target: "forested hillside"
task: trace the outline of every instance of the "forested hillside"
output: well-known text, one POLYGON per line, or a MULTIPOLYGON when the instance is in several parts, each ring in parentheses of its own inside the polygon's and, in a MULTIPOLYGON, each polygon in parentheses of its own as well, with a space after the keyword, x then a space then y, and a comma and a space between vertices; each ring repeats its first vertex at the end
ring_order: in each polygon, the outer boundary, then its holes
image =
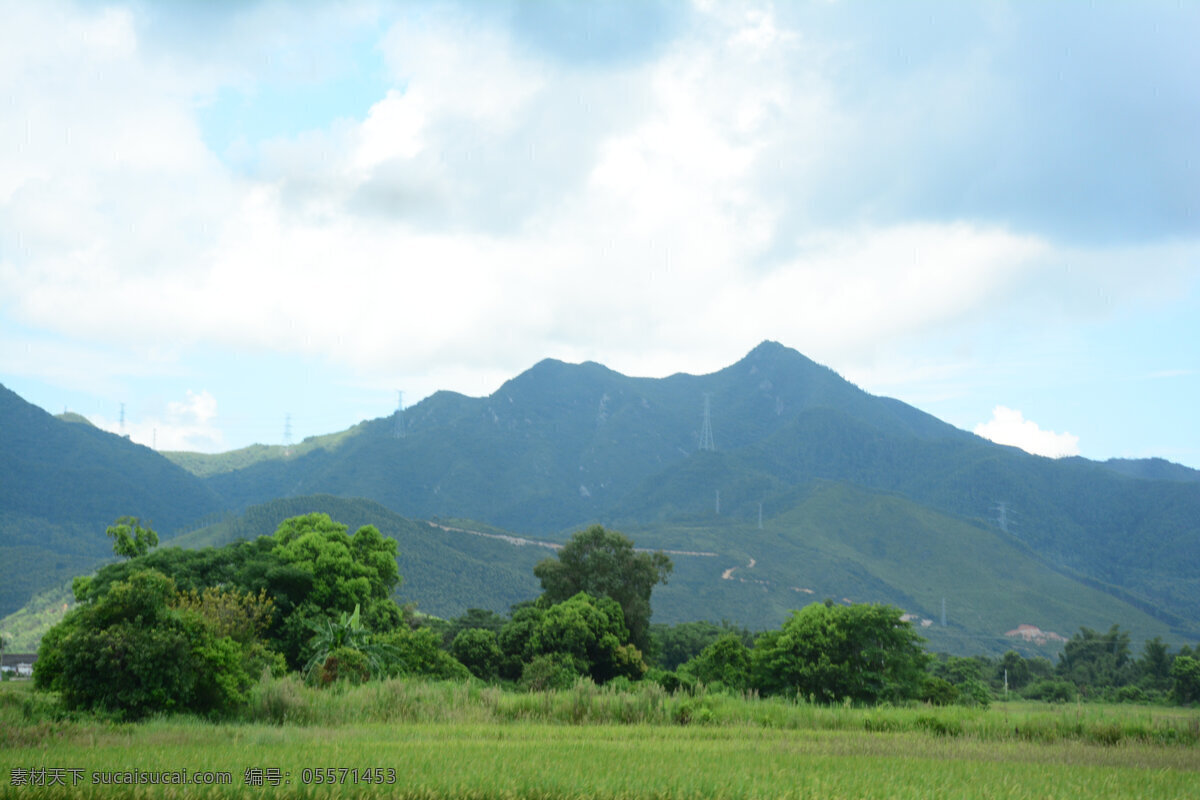
POLYGON ((936 623, 925 630, 956 651, 1004 646, 1004 633, 1023 623, 1066 634, 1082 625, 1102 629, 1116 622, 1143 635, 1187 639, 1200 629, 1200 488, 1195 470, 1158 460, 1045 459, 983 440, 896 400, 872 396, 793 350, 767 341, 734 365, 708 375, 633 379, 593 363, 542 361, 482 399, 440 391, 396 416, 374 420, 288 448, 260 446, 218 455, 168 454, 178 465, 119 437, 53 418, 5 391, 0 402, 0 509, 6 572, 0 611, 15 609, 38 588, 61 582, 107 554, 103 528, 119 515, 134 514, 151 521, 164 538, 208 525, 178 541, 205 544, 267 533, 286 516, 322 509, 353 526, 371 523, 400 540, 405 597, 438 614, 476 605, 500 610, 526 593, 534 549, 435 528, 413 520, 469 519, 476 530, 485 526, 558 541, 594 522, 635 534, 640 545, 702 555, 676 556, 677 572, 654 600, 663 621, 724 618, 757 628, 777 624, 787 611, 812 597, 887 602, 936 623), (702 437, 706 410, 713 447, 702 437), (947 625, 941 626, 941 598, 947 598, 947 625), (312 495, 323 495, 320 509, 307 508, 312 495))
POLYGON ((768 341, 725 370, 703 376, 677 375, 662 379, 627 378, 600 365, 543 361, 483 399, 440 392, 404 412, 404 436, 396 436, 392 417, 366 423, 335 445, 211 476, 208 484, 237 508, 278 496, 316 492, 368 497, 409 517, 462 516, 515 530, 560 537, 591 520, 626 528, 656 523, 705 521, 717 516, 718 492, 721 519, 756 523, 760 505, 768 520, 788 514, 797 492, 819 481, 834 481, 899 495, 928 508, 1013 537, 1058 571, 1130 602, 1180 631, 1194 629, 1200 610, 1200 483, 1189 478, 1196 471, 1159 461, 1094 462, 1083 459, 1052 460, 988 442, 895 400, 871 396, 795 351, 768 341), (715 452, 699 449, 706 394, 715 452))
POLYGON ((221 498, 197 478, 150 449, 89 425, 55 418, 0 385, 0 614, 8 613, 26 603, 35 591, 64 581, 91 568, 97 560, 111 553, 111 544, 104 536, 104 527, 121 515, 135 513, 165 533, 174 531, 222 508, 221 498))

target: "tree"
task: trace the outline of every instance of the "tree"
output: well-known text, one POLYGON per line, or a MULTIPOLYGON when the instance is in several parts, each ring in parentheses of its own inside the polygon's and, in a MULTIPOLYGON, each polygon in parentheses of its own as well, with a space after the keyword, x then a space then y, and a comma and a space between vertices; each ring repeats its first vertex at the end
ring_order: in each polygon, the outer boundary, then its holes
POLYGON ((815 603, 793 613, 780 630, 764 633, 756 642, 752 657, 752 684, 765 694, 800 694, 826 703, 847 699, 866 703, 919 697, 928 657, 910 623, 901 620, 902 611, 891 606, 875 605, 839 606, 815 603))
POLYGON ((607 597, 598 598, 582 592, 546 610, 530 638, 527 650, 531 656, 554 654, 564 655, 572 659, 579 674, 590 676, 599 685, 619 675, 634 679, 640 678, 646 669, 641 653, 630 641, 620 607, 614 599, 607 597))
MULTIPOLYGON (((394 539, 383 537, 373 525, 363 526, 352 537, 347 534, 347 526, 334 521, 325 513, 312 513, 282 521, 275 533, 272 554, 284 566, 292 568, 291 578, 307 585, 303 598, 282 622, 279 634, 285 656, 294 667, 311 658, 310 640, 313 626, 329 614, 352 613, 356 606, 361 608, 361 622, 367 630, 378 633, 390 631, 402 624, 402 612, 390 596, 400 580, 396 561, 397 545, 394 539)), ((267 571, 266 579, 280 575, 267 571)))
POLYGON ((750 631, 725 621, 719 624, 708 621, 692 621, 672 625, 656 624, 651 626, 651 633, 654 644, 653 649, 658 666, 667 670, 674 670, 684 663, 696 657, 708 646, 724 635, 735 634, 747 648, 753 646, 754 636, 750 631))
POLYGON ((1130 683, 1133 676, 1134 668, 1130 655, 1130 638, 1128 633, 1120 630, 1119 626, 1114 624, 1105 635, 1083 626, 1064 646, 1057 669, 1059 675, 1075 684, 1084 694, 1093 693, 1109 687, 1119 687, 1130 683))
POLYGON ((97 602, 76 607, 43 637, 34 673, 36 687, 59 692, 66 707, 73 709, 99 709, 135 719, 158 711, 188 711, 213 714, 226 713, 244 701, 246 691, 270 660, 268 653, 244 646, 230 637, 219 635, 203 614, 192 608, 176 606, 175 582, 160 572, 145 570, 134 573, 127 581, 118 582, 97 602))
POLYGON ((545 595, 550 603, 560 603, 582 592, 597 597, 606 597, 615 600, 621 608, 631 643, 644 653, 651 647, 649 624, 651 613, 651 592, 656 584, 665 583, 673 567, 669 558, 661 551, 653 553, 635 552, 632 541, 620 533, 597 525, 573 535, 570 541, 553 557, 544 560, 535 566, 533 574, 540 579, 545 595))
POLYGON ((493 681, 498 677, 504 656, 498 644, 496 633, 491 630, 483 628, 467 628, 460 631, 451 644, 450 653, 476 677, 486 681, 493 681))
POLYGON ((680 672, 692 676, 702 683, 709 685, 719 684, 730 689, 741 691, 749 686, 751 660, 750 651, 737 633, 726 633, 708 646, 698 655, 680 667, 680 672))
POLYGON ((1177 655, 1171 666, 1171 676, 1173 680, 1173 695, 1177 703, 1186 705, 1200 703, 1200 660, 1186 655, 1177 655))
POLYGON ((1008 650, 1003 655, 996 671, 997 676, 1002 686, 1007 679, 1007 688, 1012 691, 1018 691, 1030 683, 1032 675, 1029 662, 1015 650, 1008 650))
POLYGON ((370 632, 361 624, 360 609, 357 603, 352 614, 343 612, 336 618, 324 617, 311 624, 313 636, 308 645, 314 653, 303 670, 305 678, 326 685, 343 678, 360 683, 371 677, 384 674, 388 666, 397 656, 395 648, 391 645, 374 641, 370 632))
POLYGON ((106 535, 113 540, 113 552, 117 555, 130 559, 146 555, 149 550, 158 545, 158 536, 151 528, 142 526, 138 517, 125 516, 120 518, 106 529, 106 535))
POLYGON ((1140 683, 1144 688, 1156 691, 1165 691, 1171 687, 1171 674, 1172 658, 1167 645, 1159 636, 1144 642, 1143 657, 1136 663, 1141 676, 1140 683))

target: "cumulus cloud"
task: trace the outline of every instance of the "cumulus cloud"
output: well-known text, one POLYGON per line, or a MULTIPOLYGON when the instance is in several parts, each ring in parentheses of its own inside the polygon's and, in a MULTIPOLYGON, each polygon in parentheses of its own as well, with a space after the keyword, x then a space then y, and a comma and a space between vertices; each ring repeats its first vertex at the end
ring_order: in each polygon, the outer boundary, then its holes
POLYGON ((1055 458, 1079 455, 1079 438, 1067 432, 1059 433, 1043 430, 1034 421, 1025 419, 1021 411, 1001 406, 995 406, 991 420, 981 423, 974 428, 974 433, 999 444, 1015 446, 1033 454, 1055 458))
POLYGON ((92 423, 109 432, 127 435, 134 442, 160 450, 173 451, 218 452, 225 449, 224 435, 218 426, 217 401, 208 391, 195 392, 188 390, 184 399, 166 403, 159 412, 146 414, 137 418, 127 417, 123 425, 120 419, 115 420, 103 417, 92 418, 92 423))
MULTIPOLYGON (((228 60, 211 47, 169 48, 171 14, 141 7, 6 3, 0 50, 0 88, 18 125, 0 126, 0 239, 15 245, 0 252, 0 309, 30 328, 132 347, 145 339, 315 357, 350 366, 370 381, 479 392, 544 356, 598 360, 639 375, 717 368, 766 337, 786 341, 827 362, 869 364, 881 344, 987 315, 998 299, 1029 303, 1050 283, 1066 294, 1096 285, 1087 244, 1064 247, 1053 230, 1013 211, 1016 197, 1046 197, 1055 208, 1078 209, 1065 175, 1048 195, 1030 180, 1058 151, 1030 153, 1043 132, 1021 97, 1037 74, 1007 71, 1029 24, 1027 7, 1009 19, 931 6, 936 23, 963 36, 938 35, 906 11, 887 25, 838 4, 764 6, 701 3, 674 18, 657 6, 655 34, 628 50, 609 37, 572 62, 573 39, 543 40, 570 6, 508 14, 449 4, 384 13, 368 2, 340 15, 266 4, 195 13, 198 36, 231 43, 228 60), (225 86, 253 95, 258 52, 285 66, 325 31, 371 31, 391 86, 357 115, 253 143, 253 169, 228 164, 207 145, 198 110, 225 86)), ((1157 285, 1161 261, 1139 227, 1105 285, 1120 299, 1124 284, 1157 285)), ((1083 151, 1089 128, 1071 116, 1055 138, 1083 151)), ((1171 197, 1186 203, 1199 184, 1185 169, 1173 172, 1171 197)), ((1200 247, 1184 238, 1175 263, 1194 264, 1200 247)), ((341 58, 316 58, 306 70, 339 70, 341 58)), ((1157 135, 1133 147, 1137 164, 1148 159, 1157 135)), ((1143 86, 1159 74, 1141 66, 1129 80, 1143 86)), ((1086 160, 1116 182, 1111 162, 1086 160)), ((1090 197, 1123 196, 1104 183, 1090 197)))

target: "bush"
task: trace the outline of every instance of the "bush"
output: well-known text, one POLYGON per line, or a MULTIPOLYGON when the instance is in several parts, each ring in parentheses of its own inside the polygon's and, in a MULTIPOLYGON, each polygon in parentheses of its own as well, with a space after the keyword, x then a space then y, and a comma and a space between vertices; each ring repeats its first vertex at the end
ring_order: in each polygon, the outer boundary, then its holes
POLYGON ((188 711, 205 714, 226 714, 244 702, 247 691, 272 655, 254 641, 240 643, 227 636, 217 635, 213 623, 195 609, 172 607, 176 597, 174 581, 157 571, 145 570, 133 573, 128 580, 113 584, 106 595, 92 604, 76 607, 43 637, 35 667, 35 684, 39 689, 58 691, 68 709, 96 709, 135 719, 159 711, 188 711))
POLYGON ((979 680, 973 679, 968 679, 959 686, 959 704, 967 706, 977 706, 981 708, 989 708, 992 698, 991 692, 986 684, 979 680))
POLYGON ((520 682, 521 686, 530 692, 567 689, 573 687, 581 674, 572 658, 560 653, 551 653, 535 656, 523 669, 520 682))
POLYGON ((325 686, 342 681, 352 684, 362 684, 371 678, 371 669, 366 655, 360 651, 349 647, 340 647, 329 652, 324 661, 317 670, 317 681, 319 685, 325 686))
POLYGON ((1022 692, 1022 696, 1028 699, 1050 702, 1070 702, 1076 698, 1077 692, 1075 685, 1068 681, 1048 679, 1039 681, 1029 686, 1022 692))
POLYGON ((499 646, 496 635, 492 630, 480 628, 467 628, 458 633, 451 644, 450 653, 476 677, 486 681, 493 681, 497 679, 504 656, 499 646))
POLYGON ((933 675, 927 675, 924 679, 920 699, 924 702, 937 706, 946 706, 959 702, 959 689, 947 680, 933 675))

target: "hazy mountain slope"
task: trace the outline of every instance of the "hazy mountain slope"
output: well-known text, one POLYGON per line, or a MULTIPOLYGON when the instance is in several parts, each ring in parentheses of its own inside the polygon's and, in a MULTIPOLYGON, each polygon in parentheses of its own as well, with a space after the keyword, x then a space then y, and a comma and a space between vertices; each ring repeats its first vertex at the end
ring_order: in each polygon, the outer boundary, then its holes
POLYGON ((1200 617, 1200 486, 1189 483, 1130 479, 1087 460, 1053 461, 969 436, 936 440, 916 439, 872 426, 836 408, 811 408, 765 439, 739 450, 699 454, 668 469, 635 491, 611 516, 617 524, 712 512, 719 491, 723 514, 747 520, 755 516, 760 502, 769 517, 787 511, 790 489, 820 478, 900 494, 922 505, 1000 530, 1000 506, 1003 502, 1006 530, 1052 565, 1087 576, 1125 598, 1136 599, 1174 625, 1194 628, 1200 617))
MULTIPOLYGON (((172 456, 207 476, 202 482, 146 450, 94 429, 90 434, 129 457, 138 452, 153 460, 127 465, 81 450, 53 461, 0 457, 0 467, 32 486, 43 480, 57 498, 45 506, 62 512, 44 520, 33 506, 0 507, 0 525, 43 519, 39 540, 69 542, 125 513, 148 515, 146 501, 121 483, 131 473, 185 521, 220 506, 235 514, 265 503, 241 520, 233 517, 206 535, 268 534, 280 520, 310 502, 275 500, 325 494, 321 502, 360 519, 388 518, 425 574, 447 589, 414 586, 415 597, 439 610, 453 607, 457 586, 498 603, 526 592, 532 578, 504 547, 478 537, 457 545, 397 519, 469 518, 523 534, 561 539, 590 522, 603 522, 676 550, 718 553, 677 558, 678 579, 663 597, 663 612, 678 620, 720 614, 747 624, 780 619, 788 594, 773 598, 761 585, 720 579, 724 570, 755 557, 759 568, 836 576, 831 592, 853 598, 889 598, 931 618, 919 577, 925 567, 904 560, 889 540, 862 538, 898 526, 910 537, 931 539, 929 569, 982 570, 968 585, 944 590, 962 600, 954 624, 973 625, 972 635, 993 637, 1012 611, 1040 612, 1050 625, 1083 622, 1097 628, 1150 613, 1159 629, 1195 633, 1200 615, 1200 484, 1186 467, 1153 461, 1096 463, 1083 459, 1050 460, 985 441, 896 400, 871 396, 791 349, 767 342, 718 373, 652 379, 627 377, 594 363, 541 362, 482 399, 442 391, 404 411, 404 429, 398 437, 395 417, 372 420, 292 448, 263 448, 205 457, 172 456), (70 504, 88 500, 65 489, 94 467, 111 509, 99 526, 72 515, 70 504), (959 540, 982 552, 1003 543, 1017 554, 972 565, 959 540), (973 587, 986 587, 997 599, 972 616, 965 601, 973 587), (699 451, 706 395, 716 451, 699 451), (336 498, 367 497, 380 507, 336 506, 336 498), (843 529, 846 545, 820 538, 822 531, 843 529), (199 486, 209 502, 201 502, 184 490, 199 486), (1010 575, 999 568, 1012 562, 1025 565, 1010 575), (454 576, 462 569, 474 577, 464 583, 454 576), (756 530, 760 506, 765 530, 756 530)), ((75 557, 107 543, 94 537, 76 547, 19 542, 75 557)), ((39 558, 33 569, 57 576, 76 567, 77 561, 39 558)), ((49 420, 59 428, 37 441, 88 427, 49 420)), ((31 426, 46 425, 44 414, 30 417, 31 426)))
POLYGON ((706 519, 683 525, 662 524, 628 529, 642 546, 676 548, 687 546, 719 553, 717 558, 678 558, 670 583, 655 592, 656 622, 691 620, 699 606, 712 619, 729 618, 757 628, 778 625, 789 609, 820 600, 891 603, 933 623, 920 629, 936 648, 951 652, 1003 651, 1016 643, 1003 635, 1023 623, 1069 635, 1083 625, 1097 626, 1096 620, 1111 620, 1147 639, 1155 635, 1174 638, 1169 626, 1131 605, 1054 570, 1012 536, 922 507, 902 496, 873 492, 845 484, 819 481, 794 491, 782 515, 765 517, 762 529, 752 520, 709 512, 706 519), (941 599, 947 602, 947 626, 941 626, 941 599))
POLYGON ((756 514, 760 502, 770 515, 786 512, 780 501, 794 488, 820 478, 898 494, 930 508, 986 527, 1005 528, 1056 568, 1078 574, 1118 596, 1138 602, 1179 627, 1200 619, 1200 481, 1152 479, 1160 475, 1187 476, 1186 468, 1100 464, 1082 459, 1049 460, 985 441, 896 400, 871 396, 793 350, 767 341, 734 365, 706 376, 676 375, 660 380, 625 377, 600 365, 543 361, 483 399, 442 392, 405 411, 405 436, 394 437, 394 419, 372 420, 339 446, 211 477, 208 484, 239 508, 277 496, 319 492, 371 498, 410 517, 463 516, 522 531, 554 536, 590 521, 636 524, 685 518, 715 507, 717 491, 727 513, 756 514), (698 454, 706 394, 717 453, 698 454))
POLYGON ((121 515, 137 515, 165 534, 221 508, 221 500, 203 482, 151 450, 87 424, 56 419, 0 385, 0 616, 21 607, 36 591, 85 571, 112 551, 104 532, 105 527, 121 515))

